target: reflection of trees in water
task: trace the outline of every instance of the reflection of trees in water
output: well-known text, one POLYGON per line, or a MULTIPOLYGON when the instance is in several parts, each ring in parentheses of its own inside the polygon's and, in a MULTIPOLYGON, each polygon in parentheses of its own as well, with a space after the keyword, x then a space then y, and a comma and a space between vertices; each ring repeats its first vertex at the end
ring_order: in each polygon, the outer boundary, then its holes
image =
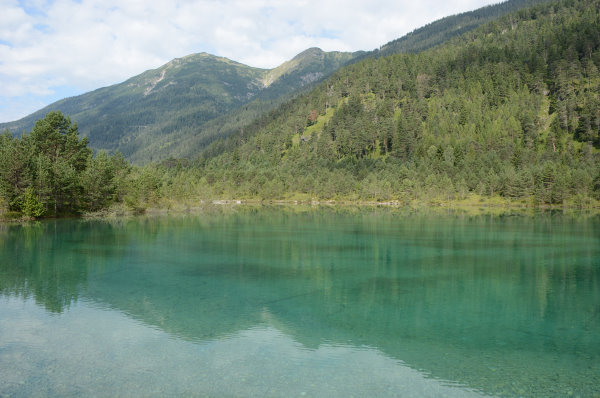
MULTIPOLYGON (((55 221, 22 225, 2 226, 0 230, 0 273, 0 292, 6 294, 33 295, 50 310, 60 311, 79 295, 89 279, 101 275, 107 267, 125 272, 123 283, 139 284, 134 273, 122 269, 128 261, 137 260, 131 271, 144 262, 183 261, 181 275, 212 276, 254 284, 266 278, 272 282, 266 288, 279 294, 279 285, 291 293, 304 294, 305 290, 319 292, 323 303, 355 301, 366 307, 399 306, 416 280, 422 288, 421 303, 438 303, 436 292, 456 288, 458 298, 476 295, 496 296, 504 302, 512 298, 533 303, 527 318, 543 318, 549 305, 577 300, 577 286, 597 280, 597 267, 593 267, 593 246, 588 256, 571 258, 570 247, 563 244, 562 239, 593 236, 597 222, 556 217, 516 217, 468 216, 432 217, 420 213, 395 215, 393 210, 324 209, 319 210, 259 209, 242 207, 230 212, 216 211, 196 217, 169 217, 126 219, 111 221, 55 221), (530 285, 518 293, 528 297, 518 297, 505 289, 519 285, 518 278, 530 285), (186 261, 175 259, 178 254, 187 254, 186 261), (207 259, 205 253, 214 255, 207 259)), ((147 277, 161 279, 165 272, 176 273, 176 269, 149 266, 143 270, 147 277)), ((483 311, 481 299, 464 302, 473 311, 483 311)))
POLYGON ((83 289, 87 283, 89 273, 91 269, 104 266, 106 256, 113 248, 118 246, 126 236, 115 233, 115 227, 109 223, 63 220, 12 225, 4 225, 0 230, 0 294, 25 298, 32 298, 49 311, 59 313, 63 311, 79 298, 83 289))
POLYGON ((386 354, 445 379, 454 380, 461 371, 471 385, 484 385, 475 376, 492 380, 504 380, 509 372, 518 372, 518 367, 498 369, 496 354, 508 348, 533 355, 585 353, 592 358, 600 355, 597 350, 599 323, 600 281, 597 243, 599 220, 560 216, 512 217, 449 215, 437 216, 383 209, 357 211, 334 209, 240 209, 192 216, 129 219, 111 222, 65 221, 6 227, 0 231, 0 294, 33 297, 51 311, 59 312, 83 295, 179 337, 192 341, 222 338, 261 323, 269 323, 311 349, 327 342, 376 347, 386 354))
MULTIPOLYGON (((102 289, 95 289, 93 293, 128 306, 127 312, 139 315, 152 323, 150 313, 160 314, 161 324, 191 338, 198 338, 186 310, 188 301, 195 301, 195 308, 206 308, 194 316, 209 316, 212 307, 237 312, 241 316, 248 311, 260 314, 265 308, 290 324, 314 321, 344 331, 343 325, 354 324, 349 333, 354 329, 368 330, 371 337, 389 329, 389 335, 423 336, 442 328, 459 341, 472 326, 473 317, 487 317, 487 323, 475 327, 482 333, 460 343, 474 347, 507 338, 503 327, 544 330, 545 335, 557 333, 557 344, 561 344, 560 333, 549 327, 551 323, 573 324, 583 311, 594 312, 594 300, 579 291, 597 292, 598 269, 593 266, 593 256, 582 256, 577 240, 593 237, 594 222, 563 219, 507 217, 428 217, 421 214, 397 217, 388 211, 341 212, 337 210, 293 212, 280 210, 256 211, 248 210, 224 215, 177 218, 144 219, 127 231, 131 243, 152 245, 152 250, 136 249, 128 255, 139 260, 112 277, 105 276, 102 289), (132 287, 133 297, 123 294, 132 287), (573 239, 573 245, 565 244, 564 239, 573 239), (143 295, 143 300, 134 298, 136 294, 143 295)), ((237 331, 223 329, 224 334, 237 331)))

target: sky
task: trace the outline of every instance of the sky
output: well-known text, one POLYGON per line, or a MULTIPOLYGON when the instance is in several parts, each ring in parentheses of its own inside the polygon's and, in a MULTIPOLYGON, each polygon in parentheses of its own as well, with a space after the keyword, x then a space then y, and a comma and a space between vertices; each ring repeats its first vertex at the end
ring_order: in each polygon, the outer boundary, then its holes
POLYGON ((201 52, 222 56, 255 67, 274 68, 309 47, 319 47, 326 51, 346 51, 371 50, 440 18, 499 2, 498 0, 191 0, 0 0, 0 122, 17 120, 57 100, 121 82, 146 70, 157 68, 174 58, 201 52))

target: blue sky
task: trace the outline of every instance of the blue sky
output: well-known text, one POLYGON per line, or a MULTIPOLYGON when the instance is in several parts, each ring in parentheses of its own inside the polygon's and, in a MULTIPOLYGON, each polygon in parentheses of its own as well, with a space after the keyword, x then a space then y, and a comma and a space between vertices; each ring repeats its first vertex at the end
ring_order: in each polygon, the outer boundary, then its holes
POLYGON ((317 46, 327 51, 353 51, 374 49, 419 27, 442 17, 474 9, 498 2, 487 0, 409 0, 305 0, 293 1, 271 0, 189 0, 167 1, 125 0, 0 0, 0 122, 16 120, 57 100, 123 81, 146 70, 156 68, 174 58, 205 51, 256 67, 273 68, 309 47, 317 46))

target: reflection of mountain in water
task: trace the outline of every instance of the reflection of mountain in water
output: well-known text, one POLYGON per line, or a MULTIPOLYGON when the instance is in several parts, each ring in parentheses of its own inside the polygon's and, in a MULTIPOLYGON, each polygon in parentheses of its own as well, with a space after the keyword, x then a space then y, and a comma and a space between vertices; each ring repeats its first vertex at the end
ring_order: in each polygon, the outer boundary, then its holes
POLYGON ((210 216, 129 221, 120 225, 84 222, 61 222, 40 225, 42 232, 31 239, 18 239, 28 228, 7 231, 3 251, 23 245, 19 262, 2 269, 4 294, 29 289, 52 310, 82 295, 191 342, 223 337, 264 324, 275 327, 312 350, 330 344, 376 347, 382 352, 434 377, 458 382, 491 393, 547 395, 567 393, 570 383, 585 392, 597 385, 600 326, 597 304, 600 300, 596 237, 597 220, 574 220, 559 218, 441 218, 412 215, 401 218, 388 211, 337 214, 333 211, 295 213, 274 210, 210 216), (546 380, 559 373, 562 380, 546 380), (547 384, 556 391, 543 390, 547 384))
POLYGON ((17 312, 23 315, 22 307, 30 307, 28 312, 7 325, 0 322, 0 353, 5 354, 3 342, 12 341, 9 351, 16 351, 31 360, 26 364, 12 361, 5 355, 0 355, 0 396, 40 396, 50 397, 79 396, 112 396, 177 397, 181 396, 282 397, 357 397, 448 398, 475 398, 487 396, 456 383, 431 378, 382 353, 375 348, 335 344, 321 344, 317 349, 308 349, 274 327, 262 325, 211 340, 192 343, 147 326, 128 317, 118 311, 107 310, 82 302, 60 316, 61 323, 43 322, 33 335, 27 333, 27 325, 48 317, 27 300, 7 299, 0 308, 2 317, 17 312), (36 371, 35 364, 43 368, 36 371), (16 342, 19 350, 13 350, 16 342))

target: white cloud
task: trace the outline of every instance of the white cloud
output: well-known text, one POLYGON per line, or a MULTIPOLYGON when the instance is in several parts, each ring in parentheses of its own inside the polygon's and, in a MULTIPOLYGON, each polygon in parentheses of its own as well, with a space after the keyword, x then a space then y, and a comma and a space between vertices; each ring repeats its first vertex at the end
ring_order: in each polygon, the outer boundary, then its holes
POLYGON ((408 1, 374 0, 368 1, 346 0, 309 0, 299 1, 265 0, 189 0, 152 2, 141 0, 36 0, 32 1, 0 0, 0 121, 14 120, 38 109, 40 100, 52 102, 69 87, 71 94, 81 93, 102 86, 117 83, 146 70, 160 66, 173 58, 204 51, 229 58, 252 66, 268 68, 274 67, 309 47, 318 46, 328 51, 337 50, 347 51, 370 50, 438 18, 491 4, 493 0, 408 1), (20 105, 10 107, 11 100, 20 105))

